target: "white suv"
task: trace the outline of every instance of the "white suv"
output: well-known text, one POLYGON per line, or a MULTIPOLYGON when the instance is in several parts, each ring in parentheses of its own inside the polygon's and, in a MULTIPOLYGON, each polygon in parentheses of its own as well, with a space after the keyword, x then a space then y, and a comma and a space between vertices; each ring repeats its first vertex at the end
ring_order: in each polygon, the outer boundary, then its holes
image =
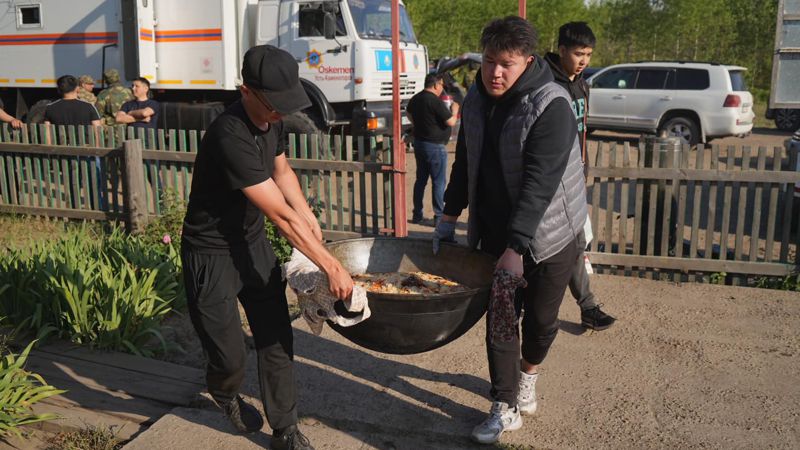
POLYGON ((589 103, 588 128, 595 129, 647 132, 676 136, 692 145, 718 137, 747 135, 752 131, 754 116, 752 109, 753 99, 745 84, 743 67, 697 62, 642 62, 609 66, 595 73, 588 81, 591 87, 589 103))

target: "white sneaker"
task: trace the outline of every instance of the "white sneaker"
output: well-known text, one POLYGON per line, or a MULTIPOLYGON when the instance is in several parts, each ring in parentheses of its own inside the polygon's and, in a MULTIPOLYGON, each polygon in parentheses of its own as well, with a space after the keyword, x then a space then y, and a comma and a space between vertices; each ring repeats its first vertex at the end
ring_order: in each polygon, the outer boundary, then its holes
POLYGON ((472 430, 472 438, 479 443, 484 444, 489 444, 497 442, 504 431, 510 431, 519 429, 522 425, 522 419, 519 412, 519 406, 509 410, 508 403, 496 401, 492 403, 491 409, 488 418, 472 430))
POLYGON ((518 407, 521 413, 525 415, 530 415, 535 413, 537 409, 537 402, 535 390, 535 384, 538 377, 538 373, 532 374, 521 372, 519 382, 519 389, 517 401, 518 407))

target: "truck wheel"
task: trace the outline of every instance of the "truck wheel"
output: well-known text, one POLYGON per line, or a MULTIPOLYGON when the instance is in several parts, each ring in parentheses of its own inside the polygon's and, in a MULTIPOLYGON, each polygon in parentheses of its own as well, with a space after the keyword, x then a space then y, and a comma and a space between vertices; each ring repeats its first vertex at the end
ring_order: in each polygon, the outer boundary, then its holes
POLYGON ((288 155, 289 146, 289 134, 293 133, 297 135, 308 135, 309 143, 311 139, 317 138, 323 133, 317 125, 315 121, 305 112, 301 111, 283 117, 283 134, 281 142, 288 155))
POLYGON ((659 135, 664 135, 672 137, 678 137, 683 144, 688 144, 693 146, 699 143, 700 139, 699 127, 693 120, 685 117, 674 117, 665 121, 658 130, 659 135))
POLYGON ((39 124, 44 122, 44 117, 46 108, 53 100, 40 100, 33 105, 29 110, 26 116, 25 122, 29 124, 39 124))
POLYGON ((788 131, 793 132, 800 129, 800 110, 794 109, 778 109, 773 112, 775 116, 774 121, 777 128, 783 131, 788 131))

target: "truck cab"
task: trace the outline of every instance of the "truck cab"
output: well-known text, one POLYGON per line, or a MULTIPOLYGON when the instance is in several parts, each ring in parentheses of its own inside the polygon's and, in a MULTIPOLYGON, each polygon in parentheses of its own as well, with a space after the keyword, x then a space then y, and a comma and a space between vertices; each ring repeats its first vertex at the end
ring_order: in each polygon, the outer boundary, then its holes
MULTIPOLYGON (((333 127, 346 126, 348 135, 387 134, 391 132, 392 98, 391 0, 258 0, 253 43, 257 45, 270 44, 288 51, 298 60, 300 77, 313 105, 301 113, 285 118, 286 126, 296 132, 327 131, 333 127)), ((400 5, 400 94, 402 111, 412 95, 423 89, 424 79, 428 69, 428 55, 425 47, 417 42, 414 31, 403 4, 400 5)), ((404 128, 410 125, 404 113, 402 120, 404 128)))

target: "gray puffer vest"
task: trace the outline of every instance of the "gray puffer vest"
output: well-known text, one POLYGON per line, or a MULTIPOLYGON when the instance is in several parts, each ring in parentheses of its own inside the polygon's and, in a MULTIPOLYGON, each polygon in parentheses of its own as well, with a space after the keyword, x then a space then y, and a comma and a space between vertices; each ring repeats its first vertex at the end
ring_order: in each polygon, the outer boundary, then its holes
MULTIPOLYGON (((534 236, 529 247, 530 254, 537 263, 554 255, 566 247, 582 230, 588 212, 581 156, 580 142, 577 133, 570 152, 567 166, 556 191, 537 228, 530 233, 534 236)), ((565 89, 551 80, 538 89, 523 96, 509 112, 502 129, 500 140, 500 163, 511 204, 517 205, 523 174, 523 152, 526 139, 532 127, 552 100, 559 97, 572 101, 565 89)), ((462 114, 462 124, 467 152, 469 213, 468 228, 468 242, 471 247, 477 247, 480 237, 477 211, 477 189, 480 163, 484 137, 486 101, 473 84, 466 97, 462 114)))

